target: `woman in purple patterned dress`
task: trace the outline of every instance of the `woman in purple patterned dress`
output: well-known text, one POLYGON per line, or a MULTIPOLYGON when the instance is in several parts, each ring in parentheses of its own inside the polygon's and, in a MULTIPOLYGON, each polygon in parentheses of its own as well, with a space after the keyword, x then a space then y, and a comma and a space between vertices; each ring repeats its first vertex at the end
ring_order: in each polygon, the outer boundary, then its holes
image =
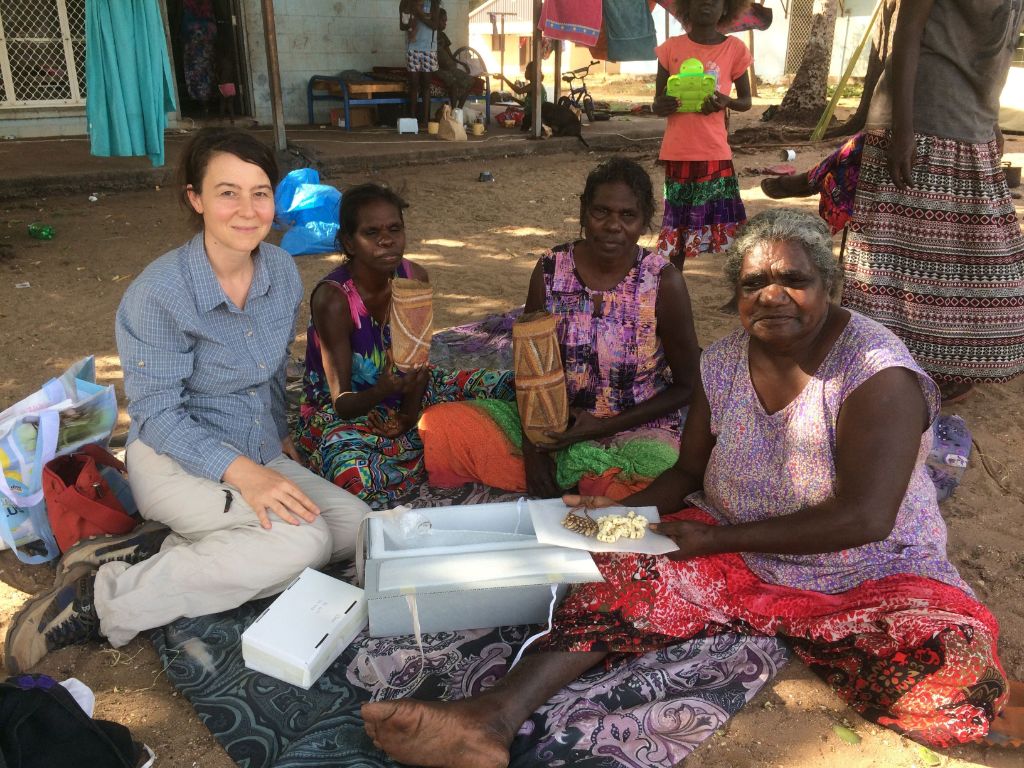
POLYGON ((525 311, 546 310, 554 315, 572 419, 569 427, 546 447, 534 446, 523 436, 515 403, 486 401, 446 404, 425 410, 420 423, 430 484, 451 487, 472 481, 549 498, 578 485, 582 492, 622 496, 640 489, 676 460, 681 426, 680 408, 688 403, 699 352, 684 280, 668 261, 637 244, 650 223, 654 207, 651 178, 639 164, 618 156, 598 166, 588 177, 581 201, 580 220, 584 238, 553 248, 540 258, 532 275, 525 311))
MULTIPOLYGON (((579 586, 556 611, 551 634, 492 690, 466 700, 442 703, 402 700, 362 706, 369 736, 394 759, 420 766, 507 766, 510 745, 522 722, 562 687, 597 663, 612 663, 623 654, 645 653, 680 640, 726 632, 784 636, 800 657, 864 717, 926 744, 944 746, 983 739, 1014 740, 1014 717, 1001 717, 1010 687, 996 654, 998 624, 945 557, 946 532, 924 464, 931 444, 930 423, 938 413, 939 391, 899 340, 881 324, 831 303, 830 292, 838 270, 827 228, 816 216, 778 209, 753 217, 733 245, 725 270, 735 289, 742 328, 706 349, 677 464, 626 503, 657 506, 663 518, 654 528, 680 547, 666 557, 629 554, 593 556, 606 581, 579 586)), ((610 507, 611 499, 566 496, 566 504, 610 507)))

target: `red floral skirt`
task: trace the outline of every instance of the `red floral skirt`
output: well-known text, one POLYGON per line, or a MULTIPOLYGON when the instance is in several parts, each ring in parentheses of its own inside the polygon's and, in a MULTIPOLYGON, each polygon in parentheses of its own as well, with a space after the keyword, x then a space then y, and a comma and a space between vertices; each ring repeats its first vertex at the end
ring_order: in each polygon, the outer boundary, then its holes
MULTIPOLYGON (((739 554, 706 556, 675 562, 661 556, 632 555, 594 555, 605 582, 579 586, 556 611, 553 632, 538 643, 538 650, 603 651, 614 654, 647 652, 680 640, 728 632, 784 636, 804 662, 838 691, 839 695, 864 717, 924 743, 943 747, 982 738, 1007 698, 1007 681, 996 654, 998 622, 982 604, 954 586, 911 574, 866 581, 845 593, 827 594, 766 583, 751 571, 739 554)), ((688 509, 665 518, 713 522, 702 510, 688 509)))

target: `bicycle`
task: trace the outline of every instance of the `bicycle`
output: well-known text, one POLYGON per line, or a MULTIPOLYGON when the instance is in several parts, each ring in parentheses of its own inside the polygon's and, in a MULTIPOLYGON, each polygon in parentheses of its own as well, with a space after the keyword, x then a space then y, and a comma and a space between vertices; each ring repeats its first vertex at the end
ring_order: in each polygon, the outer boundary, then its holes
POLYGON ((562 79, 567 85, 569 89, 569 94, 560 96, 557 102, 560 106, 565 106, 586 114, 589 123, 593 124, 597 118, 594 101, 587 89, 585 79, 590 73, 590 68, 601 63, 593 59, 589 65, 572 70, 563 74, 562 79), (575 80, 579 80, 579 85, 573 85, 575 80))

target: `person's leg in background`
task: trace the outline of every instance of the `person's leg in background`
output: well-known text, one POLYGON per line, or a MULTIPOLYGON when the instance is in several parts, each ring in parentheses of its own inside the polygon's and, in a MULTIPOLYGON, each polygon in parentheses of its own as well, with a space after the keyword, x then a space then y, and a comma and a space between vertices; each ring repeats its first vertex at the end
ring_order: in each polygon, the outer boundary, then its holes
POLYGON ((407 68, 408 102, 406 112, 408 117, 417 118, 418 112, 418 101, 420 90, 420 82, 418 68, 418 52, 413 50, 407 50, 407 68))
POLYGON ((426 71, 421 71, 417 73, 419 82, 418 85, 419 94, 422 101, 419 114, 419 121, 424 124, 428 123, 432 118, 430 113, 431 99, 430 85, 431 73, 426 71))

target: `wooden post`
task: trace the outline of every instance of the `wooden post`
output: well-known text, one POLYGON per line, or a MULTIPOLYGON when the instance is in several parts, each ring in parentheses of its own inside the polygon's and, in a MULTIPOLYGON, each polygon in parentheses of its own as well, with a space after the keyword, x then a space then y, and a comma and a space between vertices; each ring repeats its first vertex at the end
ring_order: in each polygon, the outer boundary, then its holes
POLYGON ((554 40, 554 70, 553 99, 557 104, 561 94, 561 79, 562 71, 561 67, 562 41, 554 40))
POLYGON ((540 138, 542 134, 542 121, 541 117, 542 91, 541 33, 540 28, 542 0, 534 0, 533 9, 532 58, 535 69, 533 87, 533 120, 532 133, 535 138, 540 138))
POLYGON ((749 43, 748 47, 751 55, 751 61, 749 69, 750 91, 752 97, 758 97, 757 80, 755 71, 754 54, 754 32, 752 29, 748 31, 748 37, 749 43))
POLYGON ((506 13, 501 13, 499 49, 500 53, 500 71, 503 77, 505 74, 505 49, 506 45, 505 28, 505 19, 506 13))
MULTIPOLYGON (((174 58, 174 51, 170 34, 168 14, 166 3, 159 3, 159 8, 164 28, 167 54, 171 63, 172 71, 176 71, 175 69, 177 65, 174 58)), ((181 123, 181 104, 178 86, 176 78, 172 78, 172 84, 175 107, 170 123, 176 127, 181 123)))
POLYGON ((283 103, 276 33, 276 27, 273 0, 261 0, 262 17, 265 36, 265 42, 273 125, 274 129, 275 147, 279 152, 287 149, 287 143, 283 110, 283 103))

